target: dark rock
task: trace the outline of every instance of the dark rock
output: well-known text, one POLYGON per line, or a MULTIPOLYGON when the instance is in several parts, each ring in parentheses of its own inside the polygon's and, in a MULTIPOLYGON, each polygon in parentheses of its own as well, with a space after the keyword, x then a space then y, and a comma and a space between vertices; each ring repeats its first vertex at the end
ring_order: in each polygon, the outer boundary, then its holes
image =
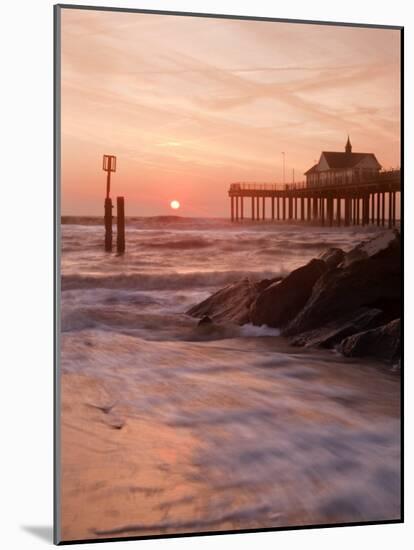
POLYGON ((213 321, 212 320, 208 315, 204 315, 200 320, 198 323, 198 326, 207 325, 211 325, 213 321))
POLYGON ((194 317, 201 317, 208 316, 213 321, 224 321, 236 323, 241 325, 250 322, 249 311, 251 304, 258 294, 257 285, 247 278, 239 282, 233 283, 218 291, 202 302, 192 307, 187 313, 194 317))
POLYGON ((385 320, 389 321, 400 316, 401 304, 401 283, 400 242, 399 235, 389 231, 384 239, 384 234, 355 249, 345 256, 345 260, 338 267, 326 272, 318 279, 306 304, 293 320, 289 324, 284 331, 284 335, 293 336, 328 325, 342 318, 353 315, 359 308, 379 309, 383 311, 385 320))
POLYGON ((355 262, 370 258, 386 258, 387 256, 400 255, 400 235, 398 230, 387 230, 369 240, 360 243, 345 255, 344 259, 339 265, 339 267, 345 268, 355 262))
POLYGON ((318 258, 325 262, 330 270, 331 269, 336 267, 343 261, 345 257, 345 253, 342 249, 338 248, 330 248, 319 255, 318 258))
POLYGON ((261 292, 257 298, 253 303, 250 310, 250 318, 254 325, 266 325, 279 328, 285 326, 290 320, 294 318, 303 307, 308 299, 315 283, 327 269, 326 263, 323 260, 313 259, 308 264, 295 270, 282 280, 271 284, 261 292))
POLYGON ((334 321, 322 327, 302 333, 292 339, 291 344, 297 346, 314 346, 328 348, 332 348, 346 337, 359 332, 363 330, 378 326, 383 320, 384 315, 382 311, 378 309, 361 308, 352 315, 334 321))
POLYGON ((339 345, 338 350, 346 356, 353 357, 363 357, 370 356, 389 361, 395 361, 399 360, 401 353, 401 327, 400 318, 380 327, 355 334, 344 339, 339 345))
POLYGON ((282 279, 282 277, 275 277, 277 278, 268 279, 264 279, 256 283, 256 290, 258 294, 274 283, 280 282, 282 279))

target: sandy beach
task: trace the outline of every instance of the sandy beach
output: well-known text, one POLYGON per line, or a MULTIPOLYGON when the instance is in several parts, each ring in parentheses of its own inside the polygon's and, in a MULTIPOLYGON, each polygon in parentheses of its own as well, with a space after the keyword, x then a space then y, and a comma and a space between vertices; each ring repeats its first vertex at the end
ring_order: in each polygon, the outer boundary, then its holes
MULTIPOLYGON (((137 411, 127 405, 128 397, 120 386, 89 375, 62 373, 62 536, 67 540, 256 528, 391 519, 399 517, 399 376, 374 362, 361 362, 336 357, 331 353, 291 349, 280 337, 244 339, 244 354, 258 353, 267 362, 256 368, 236 368, 229 365, 240 351, 241 340, 230 339, 217 344, 192 344, 195 362, 206 367, 186 374, 182 371, 172 380, 147 382, 131 381, 128 396, 139 392, 155 403, 159 398, 169 400, 173 391, 180 419, 162 421, 155 411, 137 411), (213 360, 225 365, 220 372, 210 365, 213 360)), ((77 353, 87 356, 99 341, 91 331, 83 350, 77 353)))

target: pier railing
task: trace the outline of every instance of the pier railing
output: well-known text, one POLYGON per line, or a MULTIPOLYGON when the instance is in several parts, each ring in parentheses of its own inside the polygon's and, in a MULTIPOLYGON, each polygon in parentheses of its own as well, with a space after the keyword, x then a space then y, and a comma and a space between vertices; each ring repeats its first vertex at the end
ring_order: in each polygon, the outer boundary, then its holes
POLYGON ((393 169, 386 171, 382 171, 374 176, 358 176, 348 177, 347 180, 334 182, 330 181, 309 185, 309 187, 305 181, 286 183, 256 182, 236 182, 230 184, 230 191, 234 192, 241 191, 291 191, 309 188, 316 188, 320 189, 353 184, 357 184, 361 183, 366 184, 372 183, 374 184, 390 182, 400 178, 400 169, 393 169))
POLYGON ((306 187, 306 181, 301 182, 284 184, 278 183, 272 183, 250 182, 238 182, 230 184, 230 190, 234 191, 238 191, 247 190, 252 191, 256 190, 261 191, 284 191, 289 190, 302 189, 306 187))

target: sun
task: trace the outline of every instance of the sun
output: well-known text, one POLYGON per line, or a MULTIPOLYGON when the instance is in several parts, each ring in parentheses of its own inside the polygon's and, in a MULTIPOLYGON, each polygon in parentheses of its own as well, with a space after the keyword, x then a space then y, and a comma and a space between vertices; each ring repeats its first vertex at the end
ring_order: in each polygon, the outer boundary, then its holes
POLYGON ((173 209, 178 209, 180 208, 180 204, 178 200, 172 200, 170 204, 170 207, 173 209))

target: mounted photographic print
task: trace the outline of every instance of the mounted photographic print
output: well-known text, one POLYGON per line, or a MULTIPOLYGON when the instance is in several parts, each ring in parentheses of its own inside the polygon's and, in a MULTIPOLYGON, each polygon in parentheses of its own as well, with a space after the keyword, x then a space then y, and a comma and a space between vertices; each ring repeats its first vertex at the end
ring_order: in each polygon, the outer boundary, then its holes
POLYGON ((55 543, 66 543, 398 522, 402 521, 402 257, 402 27, 99 8, 64 5, 55 7, 55 228, 56 243, 55 432, 55 543))

